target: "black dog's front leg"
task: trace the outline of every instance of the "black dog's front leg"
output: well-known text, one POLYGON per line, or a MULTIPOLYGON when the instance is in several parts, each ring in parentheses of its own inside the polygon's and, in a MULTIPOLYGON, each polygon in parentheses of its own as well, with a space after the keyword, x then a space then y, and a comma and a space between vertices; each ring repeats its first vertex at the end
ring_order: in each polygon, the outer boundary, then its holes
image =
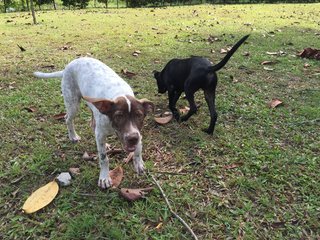
POLYGON ((168 92, 169 102, 169 108, 171 111, 175 119, 178 121, 180 120, 180 116, 179 112, 176 107, 176 104, 182 93, 182 91, 169 90, 168 92))

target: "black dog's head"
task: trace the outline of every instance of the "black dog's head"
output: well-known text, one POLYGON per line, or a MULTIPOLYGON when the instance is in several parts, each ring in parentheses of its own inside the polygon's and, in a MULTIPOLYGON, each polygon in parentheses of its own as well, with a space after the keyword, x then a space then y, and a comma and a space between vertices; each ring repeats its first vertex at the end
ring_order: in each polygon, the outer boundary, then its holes
POLYGON ((157 82, 158 92, 159 93, 163 94, 164 93, 167 91, 167 87, 164 81, 161 76, 161 72, 159 72, 155 70, 153 71, 154 77, 155 78, 157 82))

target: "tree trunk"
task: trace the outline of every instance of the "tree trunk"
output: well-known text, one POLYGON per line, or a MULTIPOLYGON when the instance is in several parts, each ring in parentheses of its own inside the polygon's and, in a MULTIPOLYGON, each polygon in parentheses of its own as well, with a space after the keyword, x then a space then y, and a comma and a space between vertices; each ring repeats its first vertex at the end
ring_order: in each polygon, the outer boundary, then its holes
POLYGON ((26 0, 27 7, 27 11, 30 11, 29 2, 29 0, 26 0))
POLYGON ((7 3, 6 0, 4 0, 4 13, 6 13, 6 11, 7 5, 6 7, 7 3))
POLYGON ((117 0, 117 10, 119 7, 119 0, 117 0))
POLYGON ((57 10, 55 0, 53 0, 53 4, 54 10, 57 10))
POLYGON ((33 0, 30 0, 30 5, 33 19, 33 23, 36 24, 37 24, 35 13, 34 9, 33 0))

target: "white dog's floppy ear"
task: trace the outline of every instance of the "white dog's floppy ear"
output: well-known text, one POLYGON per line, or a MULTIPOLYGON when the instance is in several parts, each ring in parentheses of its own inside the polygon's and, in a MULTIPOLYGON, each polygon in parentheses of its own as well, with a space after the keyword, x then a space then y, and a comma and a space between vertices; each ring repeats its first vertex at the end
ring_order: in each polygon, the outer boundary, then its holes
POLYGON ((141 99, 140 102, 143 106, 144 107, 145 113, 149 113, 154 112, 154 109, 155 107, 153 103, 147 99, 141 99))
POLYGON ((83 99, 93 104, 100 112, 104 114, 108 114, 112 107, 114 103, 112 100, 106 99, 91 98, 89 97, 83 96, 83 99))

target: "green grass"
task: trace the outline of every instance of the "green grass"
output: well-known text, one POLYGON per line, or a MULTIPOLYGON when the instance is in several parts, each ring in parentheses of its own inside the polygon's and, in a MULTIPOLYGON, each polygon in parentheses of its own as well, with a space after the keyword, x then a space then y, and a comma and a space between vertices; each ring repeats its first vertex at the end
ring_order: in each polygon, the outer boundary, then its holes
MULTIPOLYGON (((121 68, 137 73, 133 79, 127 79, 139 98, 148 98, 156 104, 158 111, 167 111, 167 96, 158 94, 151 71, 160 69, 172 58, 202 55, 217 63, 223 56, 219 50, 233 44, 244 35, 251 34, 246 44, 241 47, 224 69, 218 73, 217 106, 219 116, 214 136, 208 136, 200 130, 209 124, 208 110, 201 92, 195 98, 201 106, 198 113, 185 123, 179 124, 174 121, 164 126, 157 126, 150 115, 146 120, 143 131, 144 143, 144 157, 147 167, 159 180, 177 213, 188 222, 200 239, 318 239, 320 230, 320 176, 319 171, 320 61, 299 58, 295 55, 306 47, 319 48, 319 36, 320 4, 278 5, 204 5, 200 6, 135 9, 37 12, 38 25, 31 25, 31 15, 24 13, 0 14, 0 21, 0 82, 1 149, 0 154, 0 238, 7 239, 191 239, 190 235, 178 220, 172 217, 158 190, 154 190, 145 200, 129 203, 125 201, 114 190, 100 191, 97 186, 98 166, 82 159, 83 152, 96 152, 94 138, 88 123, 91 116, 84 105, 75 126, 83 139, 76 146, 68 141, 65 123, 53 119, 53 115, 64 111, 59 79, 36 80, 31 73, 36 70, 49 71, 62 69, 69 61, 79 56, 90 55, 103 61, 121 75, 121 68), (62 188, 53 203, 36 213, 29 215, 22 213, 21 207, 30 193, 54 178, 59 173, 71 167, 80 167, 81 173, 69 187, 62 188), (274 98, 280 98, 284 104, 276 109, 270 109, 267 104, 274 98), (267 60, 278 61, 269 72, 260 63, 267 60), (211 34, 221 40, 211 43, 207 40, 211 34), (286 52, 281 56, 270 56, 266 52, 286 52), (234 163, 241 164, 232 170, 224 168, 234 163), (136 49, 142 52, 137 58, 131 55, 136 49), (24 107, 33 107, 37 110, 31 114, 24 107), (179 172, 183 174, 175 175, 155 172, 179 172), (22 45, 27 51, 20 51, 16 44, 22 45), (164 223, 160 229, 155 228, 160 223, 164 223)), ((144 187, 152 184, 151 178, 134 175, 131 165, 125 165, 124 187, 144 187)), ((121 163, 126 154, 111 156, 111 168, 121 163)), ((116 137, 108 139, 113 146, 120 147, 116 137)), ((188 103, 182 99, 177 103, 181 108, 188 103)))

